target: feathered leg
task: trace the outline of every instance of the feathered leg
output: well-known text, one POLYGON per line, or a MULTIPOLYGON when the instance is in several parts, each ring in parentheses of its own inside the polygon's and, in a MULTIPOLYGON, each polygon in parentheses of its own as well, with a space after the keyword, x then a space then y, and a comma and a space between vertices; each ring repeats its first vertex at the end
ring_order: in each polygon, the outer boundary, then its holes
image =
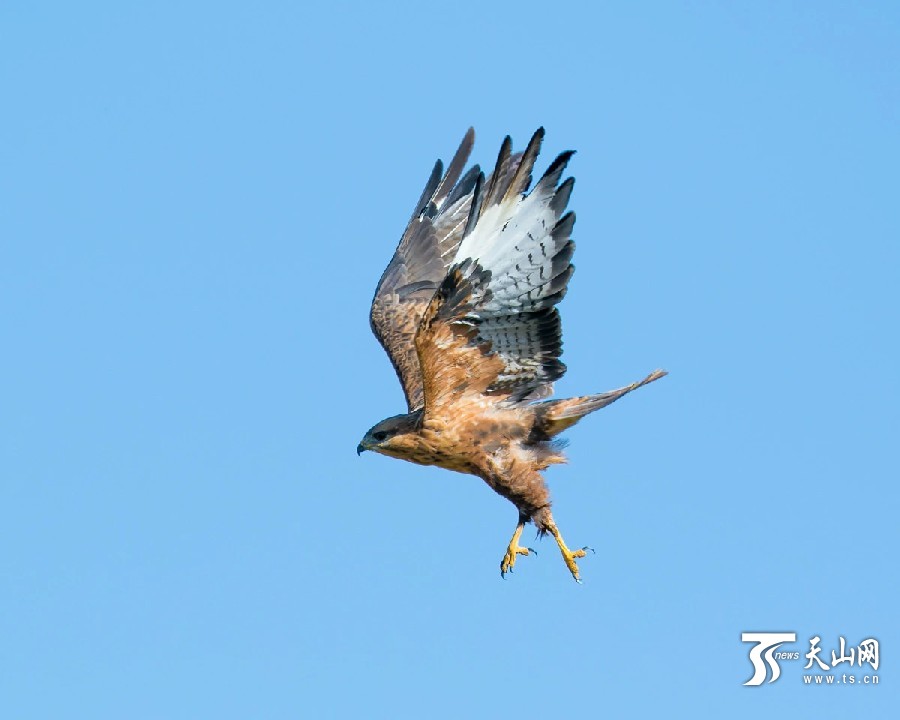
POLYGON ((519 546, 518 542, 525 525, 527 518, 520 513, 518 523, 500 566, 502 578, 508 572, 512 573, 518 555, 527 555, 532 554, 537 555, 535 549, 519 546))

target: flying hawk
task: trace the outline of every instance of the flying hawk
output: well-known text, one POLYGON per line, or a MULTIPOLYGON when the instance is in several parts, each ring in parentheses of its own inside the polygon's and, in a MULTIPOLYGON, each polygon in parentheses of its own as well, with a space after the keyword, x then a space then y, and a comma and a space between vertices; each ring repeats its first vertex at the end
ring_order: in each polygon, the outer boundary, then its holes
POLYGON ((405 392, 409 412, 382 420, 368 431, 357 448, 477 476, 518 508, 518 522, 500 566, 502 576, 512 571, 518 556, 535 552, 518 544, 525 524, 532 521, 540 535, 551 533, 573 578, 580 583, 577 561, 589 548, 569 550, 552 516, 549 492, 541 472, 552 464, 565 462, 560 442, 552 439, 590 413, 667 374, 659 369, 640 381, 611 392, 549 401, 553 382, 563 375, 561 325, 556 305, 564 296, 572 272, 574 212, 565 212, 575 179, 560 180, 573 151, 561 153, 531 190, 532 171, 545 133, 542 127, 534 134, 524 152, 512 154, 510 137, 503 141, 494 170, 486 179, 477 165, 463 173, 475 139, 470 127, 445 173, 437 160, 398 247, 379 282, 371 308, 371 328, 389 356, 405 392))

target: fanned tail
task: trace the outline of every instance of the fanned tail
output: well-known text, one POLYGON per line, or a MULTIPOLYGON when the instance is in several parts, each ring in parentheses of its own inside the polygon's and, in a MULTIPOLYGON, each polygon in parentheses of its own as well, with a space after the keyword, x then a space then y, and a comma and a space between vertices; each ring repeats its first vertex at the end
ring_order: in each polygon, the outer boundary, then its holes
POLYGON ((634 390, 667 375, 667 371, 661 370, 656 370, 642 380, 621 388, 603 393, 566 399, 547 401, 539 404, 537 429, 548 438, 555 436, 577 423, 581 418, 612 403, 634 390))

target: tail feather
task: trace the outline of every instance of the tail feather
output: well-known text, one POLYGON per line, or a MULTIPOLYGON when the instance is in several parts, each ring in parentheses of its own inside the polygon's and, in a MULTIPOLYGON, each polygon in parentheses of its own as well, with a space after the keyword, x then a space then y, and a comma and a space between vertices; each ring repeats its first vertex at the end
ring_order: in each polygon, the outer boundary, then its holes
POLYGON ((548 438, 560 433, 577 423, 581 418, 614 402, 623 396, 668 374, 665 370, 656 370, 642 380, 621 388, 603 393, 566 399, 547 401, 540 404, 541 408, 538 425, 540 429, 548 438))

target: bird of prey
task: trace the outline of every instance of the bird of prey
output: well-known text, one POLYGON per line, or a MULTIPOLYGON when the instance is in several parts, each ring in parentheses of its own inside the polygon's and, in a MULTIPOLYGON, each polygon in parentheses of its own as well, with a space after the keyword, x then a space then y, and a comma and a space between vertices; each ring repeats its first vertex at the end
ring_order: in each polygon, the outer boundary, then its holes
POLYGON ((551 464, 565 462, 561 441, 553 439, 584 416, 667 374, 658 369, 640 381, 610 392, 549 401, 553 383, 563 375, 561 325, 556 305, 564 296, 572 272, 574 213, 566 211, 575 178, 560 181, 573 152, 560 153, 530 191, 533 170, 545 131, 538 128, 523 153, 513 153, 509 136, 503 142, 493 171, 486 178, 477 165, 463 173, 474 142, 474 130, 469 128, 446 171, 438 159, 397 248, 377 287, 370 313, 371 328, 389 356, 405 393, 409 412, 385 419, 368 430, 357 449, 478 476, 518 508, 518 522, 500 565, 502 577, 513 570, 518 556, 535 552, 518 544, 526 522, 534 523, 540 536, 551 533, 574 580, 581 582, 577 562, 588 548, 569 550, 553 518, 549 492, 541 473, 551 464))

